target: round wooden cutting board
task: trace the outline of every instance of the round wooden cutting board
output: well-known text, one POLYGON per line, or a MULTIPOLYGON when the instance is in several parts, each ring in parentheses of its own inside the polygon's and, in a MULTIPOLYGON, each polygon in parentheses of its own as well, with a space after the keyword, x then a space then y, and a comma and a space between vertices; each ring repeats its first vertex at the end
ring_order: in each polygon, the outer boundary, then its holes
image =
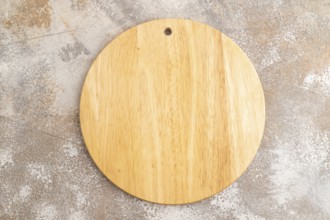
POLYGON ((144 200, 164 204, 181 204, 194 202, 211 196, 224 189, 241 175, 251 162, 259 146, 262 136, 265 119, 265 105, 262 87, 255 69, 244 52, 229 38, 215 29, 204 24, 189 20, 177 19, 165 19, 144 23, 128 30, 119 36, 103 49, 90 68, 82 90, 80 109, 80 119, 83 136, 89 152, 95 163, 105 176, 117 186, 128 193, 144 200))

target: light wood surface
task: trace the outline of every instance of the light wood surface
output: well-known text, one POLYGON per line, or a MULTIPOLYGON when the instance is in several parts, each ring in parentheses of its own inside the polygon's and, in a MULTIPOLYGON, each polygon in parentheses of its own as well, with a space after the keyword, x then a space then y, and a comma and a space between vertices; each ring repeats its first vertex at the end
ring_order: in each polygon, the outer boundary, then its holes
POLYGON ((257 73, 245 53, 230 39, 219 31, 204 24, 188 20, 176 19, 166 19, 148 22, 132 28, 120 35, 102 50, 90 68, 82 90, 80 109, 81 128, 88 151, 99 169, 117 186, 128 193, 145 200, 163 204, 180 204, 194 202, 212 196, 232 183, 243 173, 254 157, 261 141, 265 119, 265 107, 263 91, 257 73))

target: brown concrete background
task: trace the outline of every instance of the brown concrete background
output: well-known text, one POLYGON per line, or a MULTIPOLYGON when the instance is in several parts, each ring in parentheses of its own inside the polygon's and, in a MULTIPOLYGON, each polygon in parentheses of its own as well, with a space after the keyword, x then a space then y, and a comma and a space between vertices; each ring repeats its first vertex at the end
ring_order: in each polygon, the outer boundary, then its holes
POLYGON ((330 0, 290 0, 266 0, 262 1, 228 0, 219 1, 211 0, 109 0, 0 0, 0 219, 190 219, 330 219, 330 25, 330 0), (264 87, 267 109, 267 118, 263 141, 256 157, 246 173, 236 182, 224 191, 209 199, 195 204, 180 206, 161 206, 138 200, 117 189, 97 170, 87 153, 80 134, 78 112, 80 90, 89 66, 102 47, 127 28, 148 20, 166 17, 183 17, 206 23, 220 30, 233 39, 248 55, 254 64, 264 87))

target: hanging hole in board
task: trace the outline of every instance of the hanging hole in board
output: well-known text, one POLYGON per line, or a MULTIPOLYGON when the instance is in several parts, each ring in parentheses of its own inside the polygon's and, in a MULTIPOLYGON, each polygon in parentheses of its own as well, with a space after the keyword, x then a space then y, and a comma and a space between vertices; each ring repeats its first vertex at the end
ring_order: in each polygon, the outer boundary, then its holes
POLYGON ((172 29, 168 27, 166 29, 165 27, 164 34, 168 36, 172 34, 172 29))

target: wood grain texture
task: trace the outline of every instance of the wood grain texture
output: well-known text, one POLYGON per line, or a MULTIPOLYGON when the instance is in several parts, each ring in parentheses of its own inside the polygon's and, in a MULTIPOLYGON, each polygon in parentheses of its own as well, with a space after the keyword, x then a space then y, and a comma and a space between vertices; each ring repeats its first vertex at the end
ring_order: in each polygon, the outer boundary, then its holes
POLYGON ((254 157, 261 141, 265 119, 265 107, 263 91, 257 73, 246 55, 233 41, 217 30, 201 23, 180 19, 165 19, 152 21, 133 27, 119 36, 103 49, 90 68, 82 90, 80 109, 81 128, 86 145, 91 156, 98 167, 115 185, 132 195, 148 201, 164 204, 180 204, 194 202, 212 196, 232 183, 243 173, 254 157), (164 30, 169 27, 172 31, 172 35, 165 35, 164 30))

